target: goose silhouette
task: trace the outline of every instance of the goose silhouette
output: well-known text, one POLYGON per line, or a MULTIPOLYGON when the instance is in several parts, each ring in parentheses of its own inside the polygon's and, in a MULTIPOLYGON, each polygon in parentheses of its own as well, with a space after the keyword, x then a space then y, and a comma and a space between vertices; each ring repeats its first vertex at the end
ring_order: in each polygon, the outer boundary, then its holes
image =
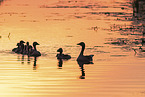
POLYGON ((18 42, 16 46, 18 47, 11 50, 16 53, 21 53, 23 49, 24 45, 23 43, 25 43, 22 39, 19 43, 18 42))
POLYGON ((93 59, 93 56, 95 55, 92 55, 84 56, 85 44, 84 42, 81 42, 76 45, 80 45, 82 48, 80 53, 77 59, 77 61, 84 62, 82 63, 87 64, 92 63, 93 59))
POLYGON ((22 39, 20 42, 20 52, 17 52, 23 54, 24 48, 24 43, 25 43, 22 39))
POLYGON ((16 43, 18 44, 16 46, 18 47, 11 50, 16 53, 20 51, 20 43, 16 43))
POLYGON ((36 57, 41 56, 41 54, 38 50, 37 52, 36 45, 40 45, 36 42, 33 42, 33 50, 32 47, 28 50, 31 50, 29 52, 29 56, 33 56, 36 57))
POLYGON ((24 55, 28 55, 29 49, 29 43, 28 41, 24 47, 23 55, 24 53, 24 55))
POLYGON ((67 59, 65 60, 71 59, 71 56, 67 54, 63 54, 63 50, 64 49, 60 48, 56 51, 59 52, 60 52, 60 53, 56 55, 57 59, 67 59))
POLYGON ((24 50, 24 43, 26 43, 22 40, 18 43, 17 44, 18 47, 11 50, 14 52, 20 54, 22 54, 24 50))

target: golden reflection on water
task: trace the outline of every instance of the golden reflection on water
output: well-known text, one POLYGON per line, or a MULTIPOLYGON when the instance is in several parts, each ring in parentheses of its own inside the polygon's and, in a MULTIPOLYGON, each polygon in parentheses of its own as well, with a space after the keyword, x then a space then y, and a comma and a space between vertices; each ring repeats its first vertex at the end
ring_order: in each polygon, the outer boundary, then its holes
MULTIPOLYGON (((34 2, 34 0, 21 0, 21 2, 18 0, 6 0, 1 3, 0 10, 0 37, 1 35, 0 42, 0 95, 4 97, 24 97, 28 96, 33 97, 41 97, 39 96, 48 97, 48 96, 55 97, 81 97, 79 96, 88 97, 117 97, 115 96, 124 97, 144 97, 145 94, 144 59, 140 59, 134 56, 134 52, 130 50, 130 45, 124 46, 120 45, 116 45, 104 44, 110 40, 121 38, 130 38, 128 35, 122 35, 118 32, 115 32, 116 29, 110 28, 113 24, 117 29, 118 25, 131 25, 136 23, 132 21, 124 21, 124 17, 128 15, 128 19, 132 18, 132 10, 130 6, 130 0, 107 0, 109 1, 103 0, 69 0, 71 1, 65 0, 42 0, 38 0, 34 2), (11 50, 16 47, 16 45, 20 40, 29 41, 31 45, 35 41, 39 42, 38 50, 42 53, 41 57, 36 58, 24 56, 12 53, 11 50), (79 54, 81 48, 76 45, 78 43, 82 41, 84 41, 86 44, 85 54, 94 54, 94 64, 77 64, 76 59, 79 54), (57 60, 56 57, 57 49, 61 47, 64 49, 65 53, 69 53, 73 58, 67 61, 63 60, 57 60), (126 9, 124 11, 119 7, 123 7, 126 9), (119 21, 117 20, 122 19, 119 21)), ((134 38, 132 35, 131 38, 134 38)))

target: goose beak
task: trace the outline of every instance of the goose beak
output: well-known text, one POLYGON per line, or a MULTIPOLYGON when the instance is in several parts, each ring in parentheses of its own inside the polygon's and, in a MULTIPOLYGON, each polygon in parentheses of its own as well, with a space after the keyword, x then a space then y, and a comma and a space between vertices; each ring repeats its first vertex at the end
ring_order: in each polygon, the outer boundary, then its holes
POLYGON ((36 45, 40 45, 40 44, 36 42, 36 45))
POLYGON ((76 44, 79 45, 80 45, 80 43, 76 44))

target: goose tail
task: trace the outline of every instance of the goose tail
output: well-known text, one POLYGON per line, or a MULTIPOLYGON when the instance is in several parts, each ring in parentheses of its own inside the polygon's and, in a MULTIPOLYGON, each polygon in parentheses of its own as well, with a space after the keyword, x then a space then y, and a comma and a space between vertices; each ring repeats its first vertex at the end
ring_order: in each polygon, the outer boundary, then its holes
POLYGON ((90 61, 93 61, 93 56, 95 55, 90 55, 90 61))
POLYGON ((90 57, 93 57, 95 55, 90 55, 90 57))

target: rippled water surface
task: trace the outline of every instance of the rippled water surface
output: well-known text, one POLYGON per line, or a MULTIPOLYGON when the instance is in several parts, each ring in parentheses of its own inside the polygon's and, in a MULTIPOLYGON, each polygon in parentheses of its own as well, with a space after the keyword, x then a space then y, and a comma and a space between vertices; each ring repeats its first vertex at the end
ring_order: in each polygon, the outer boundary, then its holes
POLYGON ((135 53, 141 45, 141 39, 145 37, 141 34, 144 30, 145 24, 142 19, 133 17, 131 0, 20 0, 1 0, 0 7, 0 93, 1 97, 75 97, 145 97, 145 53, 135 53), (29 41, 31 45, 35 40, 40 44, 36 47, 43 55, 37 58, 24 56, 20 54, 16 54, 11 51, 20 40, 29 41), (93 54, 93 64, 84 64, 80 69, 80 67, 76 60, 82 48, 76 44, 82 41, 86 43, 85 55, 93 54), (57 49, 61 47, 64 51, 64 53, 69 54, 73 57, 69 60, 62 60, 64 64, 60 65, 58 60, 56 59, 57 49))

